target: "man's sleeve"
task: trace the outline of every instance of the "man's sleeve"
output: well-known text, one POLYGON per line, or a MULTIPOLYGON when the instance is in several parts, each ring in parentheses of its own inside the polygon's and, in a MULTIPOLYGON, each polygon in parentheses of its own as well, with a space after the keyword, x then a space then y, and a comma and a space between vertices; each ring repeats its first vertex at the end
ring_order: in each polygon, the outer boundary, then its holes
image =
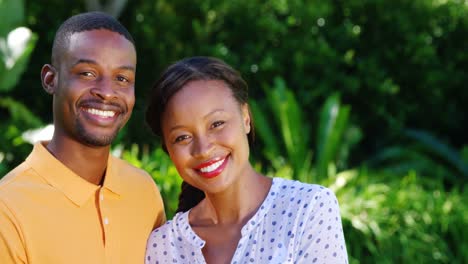
POLYGON ((153 182, 153 190, 156 197, 156 205, 157 215, 153 228, 154 229, 160 226, 166 222, 166 217, 164 205, 162 197, 158 187, 157 186, 155 182, 153 182))
POLYGON ((12 212, 4 202, 0 199, 0 263, 4 264, 8 264, 27 263, 26 253, 24 247, 22 234, 18 224, 12 212))

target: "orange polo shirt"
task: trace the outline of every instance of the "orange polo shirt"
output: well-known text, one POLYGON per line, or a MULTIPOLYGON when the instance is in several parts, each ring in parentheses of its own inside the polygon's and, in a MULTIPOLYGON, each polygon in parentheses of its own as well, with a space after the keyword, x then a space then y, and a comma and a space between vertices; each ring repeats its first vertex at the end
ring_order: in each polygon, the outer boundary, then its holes
POLYGON ((42 144, 38 143, 25 161, 3 178, 0 182, 0 264, 17 263, 48 264, 78 263, 95 264, 106 263, 143 263, 147 238, 154 228, 161 225, 165 220, 164 208, 160 194, 152 178, 145 172, 132 166, 121 160, 111 156, 109 158, 104 183, 102 187, 90 183, 75 174, 50 154, 42 144))

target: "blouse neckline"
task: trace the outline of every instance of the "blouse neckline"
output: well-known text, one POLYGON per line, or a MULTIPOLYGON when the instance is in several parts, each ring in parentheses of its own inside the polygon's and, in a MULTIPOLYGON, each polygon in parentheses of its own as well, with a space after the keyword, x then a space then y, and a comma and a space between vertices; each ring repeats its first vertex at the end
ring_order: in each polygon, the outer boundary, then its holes
MULTIPOLYGON (((280 178, 273 178, 271 187, 266 197, 255 214, 253 215, 241 229, 241 239, 247 235, 259 225, 260 225, 263 220, 268 212, 271 208, 275 197, 278 193, 279 186, 284 179, 280 178)), ((202 249, 205 245, 206 241, 199 237, 192 228, 189 222, 189 214, 191 210, 190 208, 188 211, 176 214, 175 219, 181 235, 184 236, 185 240, 191 244, 195 247, 202 249)), ((177 239, 182 240, 180 237, 177 239)))

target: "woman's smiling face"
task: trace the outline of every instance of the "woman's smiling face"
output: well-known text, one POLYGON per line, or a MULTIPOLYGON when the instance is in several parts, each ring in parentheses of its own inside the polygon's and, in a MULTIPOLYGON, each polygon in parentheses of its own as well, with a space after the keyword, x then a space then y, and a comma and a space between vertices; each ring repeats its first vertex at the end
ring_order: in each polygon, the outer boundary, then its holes
POLYGON ((216 193, 224 190, 241 177, 244 171, 249 165, 249 147, 247 135, 250 131, 250 115, 246 104, 241 105, 233 96, 230 88, 221 80, 197 80, 189 82, 169 100, 162 117, 162 129, 165 146, 181 177, 188 183, 200 189, 206 193, 216 193))

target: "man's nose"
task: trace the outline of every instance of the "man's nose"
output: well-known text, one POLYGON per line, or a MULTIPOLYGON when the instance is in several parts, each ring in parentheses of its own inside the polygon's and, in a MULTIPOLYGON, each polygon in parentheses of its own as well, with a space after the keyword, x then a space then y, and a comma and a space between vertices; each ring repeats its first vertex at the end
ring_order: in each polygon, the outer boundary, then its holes
POLYGON ((91 88, 91 92, 94 96, 98 97, 103 100, 111 100, 116 99, 117 95, 113 86, 114 85, 111 79, 103 77, 104 78, 102 78, 96 82, 95 86, 92 90, 91 88))

